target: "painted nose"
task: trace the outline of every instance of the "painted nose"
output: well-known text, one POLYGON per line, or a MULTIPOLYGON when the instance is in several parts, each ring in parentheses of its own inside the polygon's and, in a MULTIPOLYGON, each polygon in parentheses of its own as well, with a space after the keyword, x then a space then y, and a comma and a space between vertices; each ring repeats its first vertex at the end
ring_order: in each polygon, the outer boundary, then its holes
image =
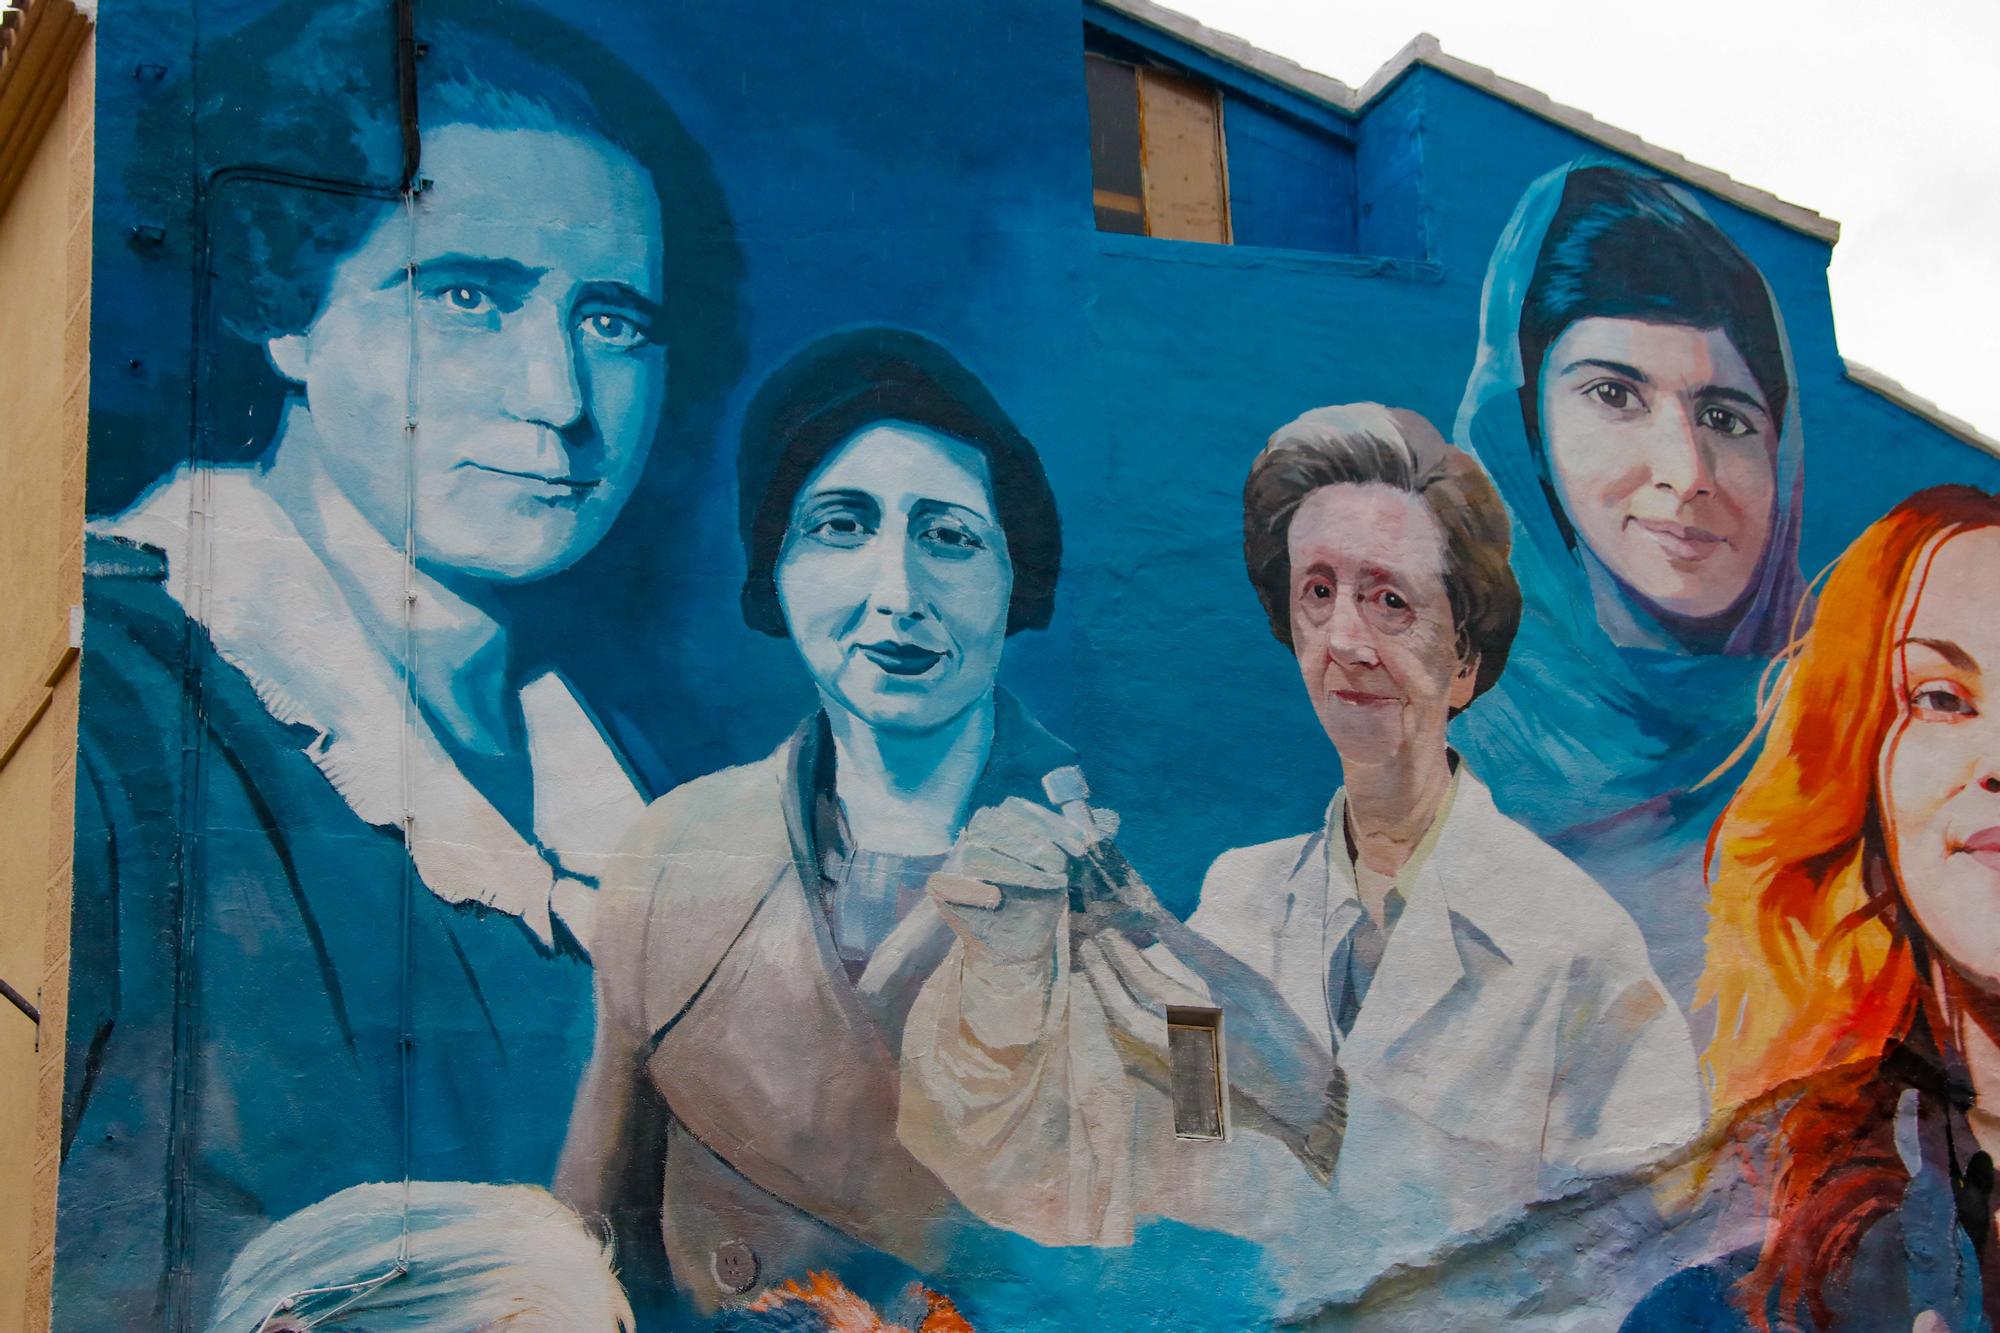
POLYGON ((1694 418, 1685 406, 1675 401, 1670 409, 1656 413, 1646 444, 1653 486, 1670 492, 1683 502, 1713 493, 1715 485, 1709 451, 1696 428, 1694 418))
POLYGON ((914 557, 913 543, 886 533, 892 540, 874 542, 876 558, 870 595, 870 607, 873 612, 900 619, 919 618, 926 613, 912 566, 914 557))
POLYGON ((1379 655, 1373 642, 1373 635, 1357 599, 1343 593, 1336 595, 1327 626, 1327 652, 1332 659, 1344 665, 1371 667, 1379 664, 1379 655))
POLYGON ((585 397, 580 379, 575 347, 564 312, 549 302, 529 302, 516 315, 513 368, 502 380, 503 406, 511 417, 565 432, 582 418, 585 397))

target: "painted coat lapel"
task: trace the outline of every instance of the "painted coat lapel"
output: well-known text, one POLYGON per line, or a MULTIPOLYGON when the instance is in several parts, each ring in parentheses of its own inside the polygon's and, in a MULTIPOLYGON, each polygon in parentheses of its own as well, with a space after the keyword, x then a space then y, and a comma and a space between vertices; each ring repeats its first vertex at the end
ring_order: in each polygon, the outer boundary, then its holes
POLYGON ((1390 936, 1378 970, 1351 1033, 1341 1049, 1341 1061, 1353 1078, 1373 1074, 1397 1057, 1397 1044, 1451 992, 1465 973, 1449 908, 1447 891, 1434 853, 1418 873, 1398 923, 1390 936))

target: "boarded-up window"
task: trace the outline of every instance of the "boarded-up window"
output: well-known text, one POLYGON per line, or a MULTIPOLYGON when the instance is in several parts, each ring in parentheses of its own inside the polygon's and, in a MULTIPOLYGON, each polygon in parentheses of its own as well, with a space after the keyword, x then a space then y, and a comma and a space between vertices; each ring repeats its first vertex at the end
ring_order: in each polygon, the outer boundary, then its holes
POLYGON ((1085 58, 1092 133, 1093 198, 1099 230, 1219 243, 1230 241, 1221 100, 1215 87, 1177 73, 1134 66, 1093 54, 1085 58))
POLYGON ((1174 1127, 1177 1137, 1219 1139, 1224 1136, 1221 1013, 1215 1009, 1168 1007, 1168 1043, 1174 1127))
POLYGON ((1092 140, 1093 192, 1097 227, 1100 231, 1145 235, 1137 79, 1134 67, 1091 55, 1085 59, 1092 140))

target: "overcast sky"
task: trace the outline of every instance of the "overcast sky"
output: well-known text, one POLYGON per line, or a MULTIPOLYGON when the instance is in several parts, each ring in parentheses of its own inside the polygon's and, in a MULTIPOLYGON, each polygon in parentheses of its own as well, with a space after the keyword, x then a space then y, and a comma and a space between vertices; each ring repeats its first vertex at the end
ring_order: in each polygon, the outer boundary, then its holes
POLYGON ((2000 0, 1676 0, 1644 6, 1515 0, 1164 0, 1202 22, 1357 87, 1419 31, 1437 35, 1445 51, 1546 92, 1554 99, 1840 222, 1830 279, 1842 354, 1880 371, 2000 439, 2000 0))

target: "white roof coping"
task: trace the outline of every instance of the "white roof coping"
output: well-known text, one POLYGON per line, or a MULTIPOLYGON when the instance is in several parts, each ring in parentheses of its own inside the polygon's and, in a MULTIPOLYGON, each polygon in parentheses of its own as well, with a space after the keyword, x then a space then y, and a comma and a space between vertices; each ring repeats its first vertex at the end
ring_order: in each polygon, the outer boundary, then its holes
POLYGON ((2000 458, 2000 441, 1988 436, 1966 421, 1943 410, 1931 401, 1918 395, 1887 375, 1850 359, 1843 358, 1846 378, 1921 418, 1965 443, 2000 458))
POLYGON ((1415 65, 1425 65, 1612 150, 1794 230, 1833 244, 1839 237, 1839 223, 1812 210, 1784 200, 1601 121, 1586 112, 1557 103, 1541 91, 1445 53, 1436 37, 1421 33, 1375 72, 1360 90, 1257 47, 1240 38, 1208 28, 1196 20, 1149 0, 1100 0, 1108 8, 1204 50, 1210 54, 1346 112, 1357 114, 1415 65))
POLYGON ((1193 18, 1149 0, 1101 0, 1107 7, 1182 40, 1219 58, 1350 113, 1357 108, 1359 95, 1351 86, 1254 45, 1242 38, 1213 29, 1193 18))

